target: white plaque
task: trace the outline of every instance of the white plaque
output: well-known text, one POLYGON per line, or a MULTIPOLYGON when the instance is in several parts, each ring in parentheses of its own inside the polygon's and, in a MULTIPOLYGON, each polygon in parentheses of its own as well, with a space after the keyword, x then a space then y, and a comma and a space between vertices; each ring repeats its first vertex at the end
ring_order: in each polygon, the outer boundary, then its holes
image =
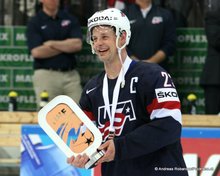
POLYGON ((94 124, 80 108, 70 97, 63 95, 59 95, 53 99, 40 110, 38 114, 38 122, 41 127, 46 133, 54 142, 64 153, 67 157, 76 156, 84 153, 88 155, 90 159, 85 166, 86 169, 90 168, 104 155, 104 151, 97 150, 100 145, 101 145, 102 141, 102 136, 98 128, 94 124))

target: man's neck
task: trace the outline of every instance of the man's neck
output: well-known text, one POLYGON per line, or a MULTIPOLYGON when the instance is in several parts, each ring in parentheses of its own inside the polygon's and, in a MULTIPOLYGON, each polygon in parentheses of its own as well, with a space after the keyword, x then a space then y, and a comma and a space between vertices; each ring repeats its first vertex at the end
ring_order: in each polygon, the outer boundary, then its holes
POLYGON ((55 18, 58 11, 57 9, 55 10, 51 10, 44 8, 43 7, 43 11, 49 16, 53 18, 55 18))
MULTIPOLYGON (((113 79, 117 78, 121 70, 122 66, 119 56, 116 56, 115 60, 113 62, 109 63, 104 63, 106 73, 109 79, 113 79)), ((125 48, 124 47, 121 51, 121 56, 123 64, 124 63, 127 57, 127 53, 125 48)))
POLYGON ((119 59, 113 63, 111 63, 105 64, 105 69, 107 76, 109 79, 113 79, 117 78, 119 74, 122 67, 122 66, 119 59))

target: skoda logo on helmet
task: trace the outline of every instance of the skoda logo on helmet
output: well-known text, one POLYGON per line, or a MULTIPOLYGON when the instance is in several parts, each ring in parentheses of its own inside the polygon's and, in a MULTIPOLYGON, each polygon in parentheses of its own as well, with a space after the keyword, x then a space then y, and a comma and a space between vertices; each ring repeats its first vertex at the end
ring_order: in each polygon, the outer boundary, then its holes
POLYGON ((123 47, 129 44, 129 41, 131 36, 130 25, 129 21, 127 17, 123 12, 118 9, 114 8, 110 8, 105 10, 99 11, 92 15, 93 16, 88 19, 87 27, 88 25, 88 43, 92 45, 91 37, 92 33, 91 34, 93 27, 97 26, 106 25, 107 25, 115 27, 115 33, 117 37, 118 38, 121 34, 122 31, 124 31, 127 33, 126 38, 126 42, 124 46, 123 47))
POLYGON ((99 16, 97 17, 92 18, 94 19, 89 20, 88 24, 90 24, 90 23, 99 21, 108 20, 108 21, 112 20, 112 17, 106 16, 99 16))

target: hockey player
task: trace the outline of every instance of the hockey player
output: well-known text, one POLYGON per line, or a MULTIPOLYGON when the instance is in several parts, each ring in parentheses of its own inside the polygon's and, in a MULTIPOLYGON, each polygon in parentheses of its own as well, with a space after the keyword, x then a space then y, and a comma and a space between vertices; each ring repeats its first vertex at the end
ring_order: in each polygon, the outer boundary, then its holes
MULTIPOLYGON (((165 70, 158 65, 151 63, 137 62, 129 58, 126 51, 126 46, 129 42, 131 36, 129 20, 120 10, 114 8, 96 12, 88 21, 88 38, 92 48, 93 53, 97 55, 104 64, 104 71, 90 80, 84 88, 80 101, 80 105, 83 110, 97 125, 103 136, 103 143, 99 148, 105 150, 105 155, 96 163, 101 165, 102 176, 152 176, 165 175, 188 176, 182 153, 182 149, 180 141, 181 131, 181 118, 180 103, 176 89, 170 76, 165 70)), ((83 168, 88 159, 87 155, 80 155, 73 157, 68 158, 67 162, 77 167, 83 168)))

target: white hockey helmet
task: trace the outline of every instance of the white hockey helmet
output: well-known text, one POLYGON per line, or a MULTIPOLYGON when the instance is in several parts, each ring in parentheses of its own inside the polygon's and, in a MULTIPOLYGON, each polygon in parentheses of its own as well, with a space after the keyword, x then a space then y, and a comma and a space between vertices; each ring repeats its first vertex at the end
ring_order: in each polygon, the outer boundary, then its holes
POLYGON ((115 27, 116 33, 117 38, 119 38, 122 31, 126 31, 126 41, 125 46, 129 44, 129 42, 131 35, 130 27, 130 23, 126 15, 121 11, 115 8, 110 8, 105 10, 99 11, 92 15, 88 20, 88 26, 87 24, 88 29, 87 38, 87 42, 90 44, 92 44, 91 37, 91 33, 92 29, 96 26, 107 25, 114 27, 115 27))

